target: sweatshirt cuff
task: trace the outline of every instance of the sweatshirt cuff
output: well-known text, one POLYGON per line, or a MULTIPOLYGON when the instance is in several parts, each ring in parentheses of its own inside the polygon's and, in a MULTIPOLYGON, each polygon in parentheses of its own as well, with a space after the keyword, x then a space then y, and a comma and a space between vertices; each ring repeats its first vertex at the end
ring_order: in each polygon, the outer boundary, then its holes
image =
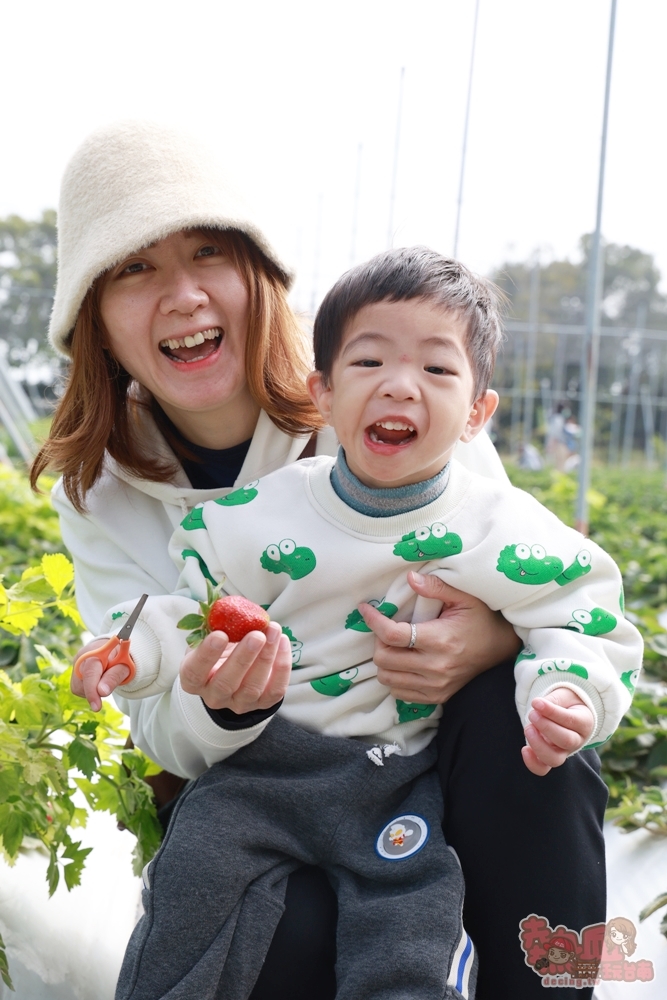
POLYGON ((229 730, 218 725, 209 715, 200 696, 183 691, 179 676, 175 681, 171 696, 177 700, 179 712, 186 725, 198 742, 231 753, 256 739, 267 725, 270 718, 259 722, 250 727, 236 730, 229 730))
POLYGON ((539 675, 531 686, 528 696, 523 724, 528 724, 528 716, 534 699, 538 697, 545 698, 554 688, 563 687, 571 689, 580 697, 591 711, 594 718, 594 727, 587 741, 586 747, 597 739, 603 728, 605 717, 605 711, 602 699, 596 688, 588 681, 571 672, 559 671, 551 671, 543 675, 539 675))
POLYGON ((246 730, 260 723, 267 721, 276 713, 283 703, 284 698, 268 709, 251 711, 246 713, 236 713, 229 708, 217 709, 212 709, 202 700, 203 706, 209 716, 220 729, 229 731, 246 730))

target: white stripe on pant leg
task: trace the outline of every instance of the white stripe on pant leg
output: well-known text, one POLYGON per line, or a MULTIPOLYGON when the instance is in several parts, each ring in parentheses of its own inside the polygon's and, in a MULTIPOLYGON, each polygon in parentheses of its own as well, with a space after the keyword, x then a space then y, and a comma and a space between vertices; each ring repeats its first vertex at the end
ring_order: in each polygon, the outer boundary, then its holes
POLYGON ((469 980, 474 961, 474 947, 468 933, 463 929, 462 934, 452 959, 447 985, 455 987, 467 1000, 468 996, 469 980))

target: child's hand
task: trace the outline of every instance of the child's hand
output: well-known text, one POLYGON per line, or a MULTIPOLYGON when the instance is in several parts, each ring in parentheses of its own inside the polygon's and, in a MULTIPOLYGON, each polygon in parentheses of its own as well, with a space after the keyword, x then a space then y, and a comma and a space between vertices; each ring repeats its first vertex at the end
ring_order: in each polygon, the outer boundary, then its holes
MULTIPOLYGON (((102 703, 101 699, 109 694, 127 678, 129 672, 127 667, 123 665, 112 666, 107 671, 103 671, 101 661, 89 657, 82 661, 80 669, 81 678, 73 670, 70 684, 72 693, 80 697, 86 698, 94 711, 100 711, 102 703)), ((106 638, 93 640, 81 648, 75 656, 75 661, 83 653, 94 649, 106 643, 106 638)))
POLYGON ((239 714, 273 707, 283 698, 288 687, 292 668, 292 657, 289 639, 282 632, 279 624, 270 621, 266 634, 258 631, 249 632, 239 643, 231 644, 223 632, 213 631, 195 648, 186 654, 180 669, 181 685, 184 691, 200 696, 210 709, 228 708, 239 714))
POLYGON ((522 749, 522 755, 527 768, 536 775, 543 776, 553 767, 561 765, 567 757, 585 745, 592 734, 594 723, 593 713, 578 695, 571 688, 559 687, 550 692, 546 697, 534 699, 528 717, 530 721, 524 730, 527 743, 522 749))

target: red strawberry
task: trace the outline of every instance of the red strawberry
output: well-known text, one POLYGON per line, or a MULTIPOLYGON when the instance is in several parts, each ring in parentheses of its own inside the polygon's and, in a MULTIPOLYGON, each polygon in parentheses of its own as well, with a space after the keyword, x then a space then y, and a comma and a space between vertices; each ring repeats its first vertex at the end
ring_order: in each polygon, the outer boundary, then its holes
POLYGON ((254 630, 265 632, 270 621, 270 617, 266 610, 255 603, 241 596, 229 596, 217 599, 212 605, 207 615, 207 623, 209 631, 222 631, 226 633, 230 641, 235 643, 240 641, 247 633, 254 630))
POLYGON ((201 614, 188 614, 177 623, 177 627, 189 631, 186 642, 192 647, 196 646, 212 631, 217 630, 224 631, 231 642, 237 643, 249 632, 255 630, 265 632, 271 618, 265 609, 244 597, 236 595, 219 597, 224 581, 213 587, 207 580, 207 601, 200 601, 201 614))

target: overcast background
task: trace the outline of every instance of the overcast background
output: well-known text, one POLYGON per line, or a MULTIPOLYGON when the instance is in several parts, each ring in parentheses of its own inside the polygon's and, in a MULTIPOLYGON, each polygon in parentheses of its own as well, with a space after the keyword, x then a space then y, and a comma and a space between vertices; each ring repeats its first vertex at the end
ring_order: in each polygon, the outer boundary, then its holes
MULTIPOLYGON (((345 0, 337 3, 206 0, 190 3, 168 0, 23 2, 0 0, 3 86, 0 162, 0 217, 14 212, 30 218, 57 204, 60 177, 67 159, 88 131, 117 118, 138 117, 184 125, 208 140, 253 189, 253 196, 281 234, 283 245, 299 271, 295 305, 308 310, 353 258, 362 259, 387 246, 390 192, 401 67, 406 67, 393 244, 423 242, 449 253, 452 249, 475 0, 345 0), (362 148, 358 228, 353 247, 354 196, 359 144, 362 148)), ((520 259, 540 245, 544 256, 575 254, 579 235, 593 229, 610 0, 481 0, 459 256, 473 267, 486 273, 506 259, 520 259)), ((667 233, 664 192, 667 7, 663 0, 619 0, 612 93, 603 231, 607 239, 653 252, 664 275, 667 271, 667 233)))

